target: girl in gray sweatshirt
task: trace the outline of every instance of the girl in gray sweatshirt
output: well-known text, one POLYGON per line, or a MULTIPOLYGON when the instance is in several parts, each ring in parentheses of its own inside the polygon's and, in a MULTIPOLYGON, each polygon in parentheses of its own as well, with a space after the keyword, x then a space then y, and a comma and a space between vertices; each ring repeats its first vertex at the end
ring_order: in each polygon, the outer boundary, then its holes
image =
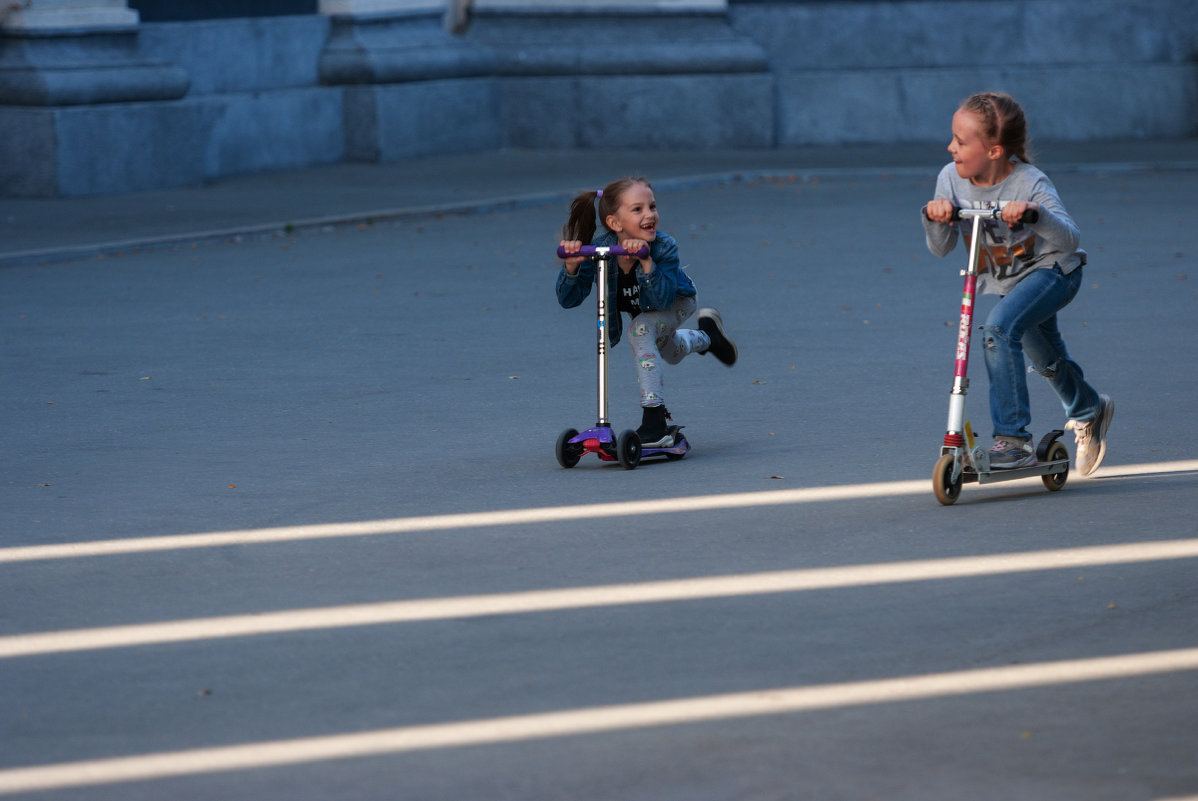
POLYGON ((1034 465, 1036 458, 1029 427, 1031 416, 1026 379, 1025 355, 1035 371, 1046 378, 1060 399, 1076 439, 1075 467, 1083 475, 1093 474, 1105 456, 1107 432, 1115 410, 1112 399, 1095 391, 1086 381, 1081 367, 1069 357, 1057 323, 1057 313, 1072 300, 1080 288, 1087 254, 1080 247, 1080 230, 1064 207, 1051 180, 1032 164, 1027 152, 1027 127, 1023 109, 1010 95, 985 92, 968 98, 954 114, 949 151, 953 159, 939 174, 934 199, 923 208, 923 220, 928 248, 940 258, 951 252, 966 229, 952 220, 954 208, 1001 209, 1001 220, 984 220, 979 265, 980 292, 1001 295, 983 326, 984 355, 990 384, 990 405, 994 442, 990 455, 991 468, 1000 469, 1034 465), (1036 223, 1020 224, 1025 211, 1038 212, 1036 223))

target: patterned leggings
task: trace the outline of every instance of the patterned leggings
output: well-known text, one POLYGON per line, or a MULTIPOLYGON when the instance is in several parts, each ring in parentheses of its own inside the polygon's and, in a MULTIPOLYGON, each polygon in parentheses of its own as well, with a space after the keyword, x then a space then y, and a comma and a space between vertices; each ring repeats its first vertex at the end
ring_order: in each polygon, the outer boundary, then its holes
POLYGON ((694 352, 703 353, 710 345, 710 338, 700 330, 678 328, 695 312, 697 304, 695 298, 679 296, 668 310, 643 312, 629 323, 627 334, 638 366, 638 379, 641 390, 640 406, 645 407, 664 404, 662 360, 671 365, 678 364, 687 355, 694 352))

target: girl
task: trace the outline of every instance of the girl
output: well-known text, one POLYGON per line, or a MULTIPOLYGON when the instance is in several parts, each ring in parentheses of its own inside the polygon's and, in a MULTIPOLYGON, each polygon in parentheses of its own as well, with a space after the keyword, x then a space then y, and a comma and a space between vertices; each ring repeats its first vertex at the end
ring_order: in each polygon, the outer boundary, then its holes
MULTIPOLYGON (((709 308, 697 310, 697 330, 679 328, 696 311, 696 287, 680 266, 676 241, 658 228, 658 213, 652 186, 642 177, 628 177, 616 181, 601 190, 582 193, 572 202, 561 245, 568 254, 577 253, 584 242, 600 246, 618 245, 635 254, 648 245, 647 257, 616 256, 618 269, 609 272, 608 298, 615 303, 616 313, 610 318, 609 335, 612 345, 619 342, 623 330, 621 311, 630 317, 629 336, 637 364, 643 417, 637 432, 643 447, 670 447, 675 443, 666 420, 671 418, 665 407, 661 361, 677 365, 689 352, 711 353, 728 367, 737 362, 737 347, 725 334, 719 312, 709 308)), ((586 299, 597 276, 597 264, 580 256, 567 256, 555 286, 561 307, 576 307, 586 299)))
POLYGON ((985 93, 969 97, 954 114, 949 151, 953 159, 939 174, 934 199, 923 208, 923 220, 928 248, 938 256, 946 256, 956 245, 959 227, 951 221, 954 208, 1001 209, 1001 220, 983 222, 984 240, 979 263, 981 292, 1001 295, 982 328, 985 361, 989 378, 994 444, 990 454, 991 468, 1015 468, 1036 463, 1028 426, 1031 420, 1024 359, 1026 353, 1034 371, 1045 377, 1060 398, 1076 438, 1076 467, 1083 476, 1093 474, 1105 456, 1107 431, 1114 414, 1113 400, 1096 392, 1084 379, 1082 370, 1068 355, 1057 325, 1057 312, 1072 300, 1080 286, 1087 253, 1079 248, 1080 230, 1066 211, 1053 184, 1027 156, 1027 133, 1023 109, 1007 94, 985 93), (1021 215, 1030 210, 1039 212, 1036 224, 1020 225, 1021 215))

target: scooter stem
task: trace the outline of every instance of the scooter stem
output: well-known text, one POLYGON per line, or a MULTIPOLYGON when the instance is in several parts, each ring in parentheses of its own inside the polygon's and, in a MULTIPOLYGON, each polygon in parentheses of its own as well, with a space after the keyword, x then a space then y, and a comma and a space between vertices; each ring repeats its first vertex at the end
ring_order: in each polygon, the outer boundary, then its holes
POLYGON ((965 425, 965 398, 969 384, 967 375, 972 331, 974 303, 976 291, 981 242, 982 215, 972 215, 972 230, 969 243, 969 256, 967 268, 964 272, 964 285, 958 331, 958 339, 954 372, 954 381, 951 393, 944 445, 947 448, 962 448, 965 443, 964 431, 965 425))
POLYGON ((597 317, 598 361, 598 419, 596 427, 610 427, 608 405, 608 338, 607 334, 608 324, 608 274, 610 253, 606 252, 596 253, 597 267, 597 295, 598 313, 597 317))

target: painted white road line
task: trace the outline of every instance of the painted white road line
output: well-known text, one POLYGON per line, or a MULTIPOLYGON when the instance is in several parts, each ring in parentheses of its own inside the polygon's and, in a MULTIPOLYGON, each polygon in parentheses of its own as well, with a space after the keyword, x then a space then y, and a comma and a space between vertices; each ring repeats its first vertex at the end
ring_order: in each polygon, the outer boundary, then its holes
POLYGON ((838 708, 924 700, 1198 670, 1198 648, 1010 666, 825 685, 787 687, 757 691, 378 730, 356 733, 255 743, 0 770, 0 795, 103 785, 430 750, 505 743, 796 713, 838 708))
POLYGON ((301 631, 581 609, 857 587, 1157 561, 1198 558, 1198 538, 913 561, 788 570, 746 574, 479 595, 408 600, 72 630, 41 632, 0 637, 0 659, 72 652, 276 634, 301 631))
POLYGON ((866 485, 853 485, 672 498, 567 506, 530 508, 271 528, 16 547, 0 549, 0 563, 39 560, 62 559, 169 550, 263 544, 317 539, 370 536, 469 528, 548 523, 633 516, 832 501, 930 492, 930 480, 866 485))
MULTIPOLYGON (((931 494, 931 479, 724 494, 554 507, 546 507, 268 528, 0 548, 0 564, 44 560, 80 558, 176 550, 269 544, 307 540, 373 536, 458 529, 565 522, 579 520, 804 504, 931 494)), ((1103 467, 1094 477, 1107 480, 1146 476, 1164 476, 1198 471, 1198 460, 1103 467)))

